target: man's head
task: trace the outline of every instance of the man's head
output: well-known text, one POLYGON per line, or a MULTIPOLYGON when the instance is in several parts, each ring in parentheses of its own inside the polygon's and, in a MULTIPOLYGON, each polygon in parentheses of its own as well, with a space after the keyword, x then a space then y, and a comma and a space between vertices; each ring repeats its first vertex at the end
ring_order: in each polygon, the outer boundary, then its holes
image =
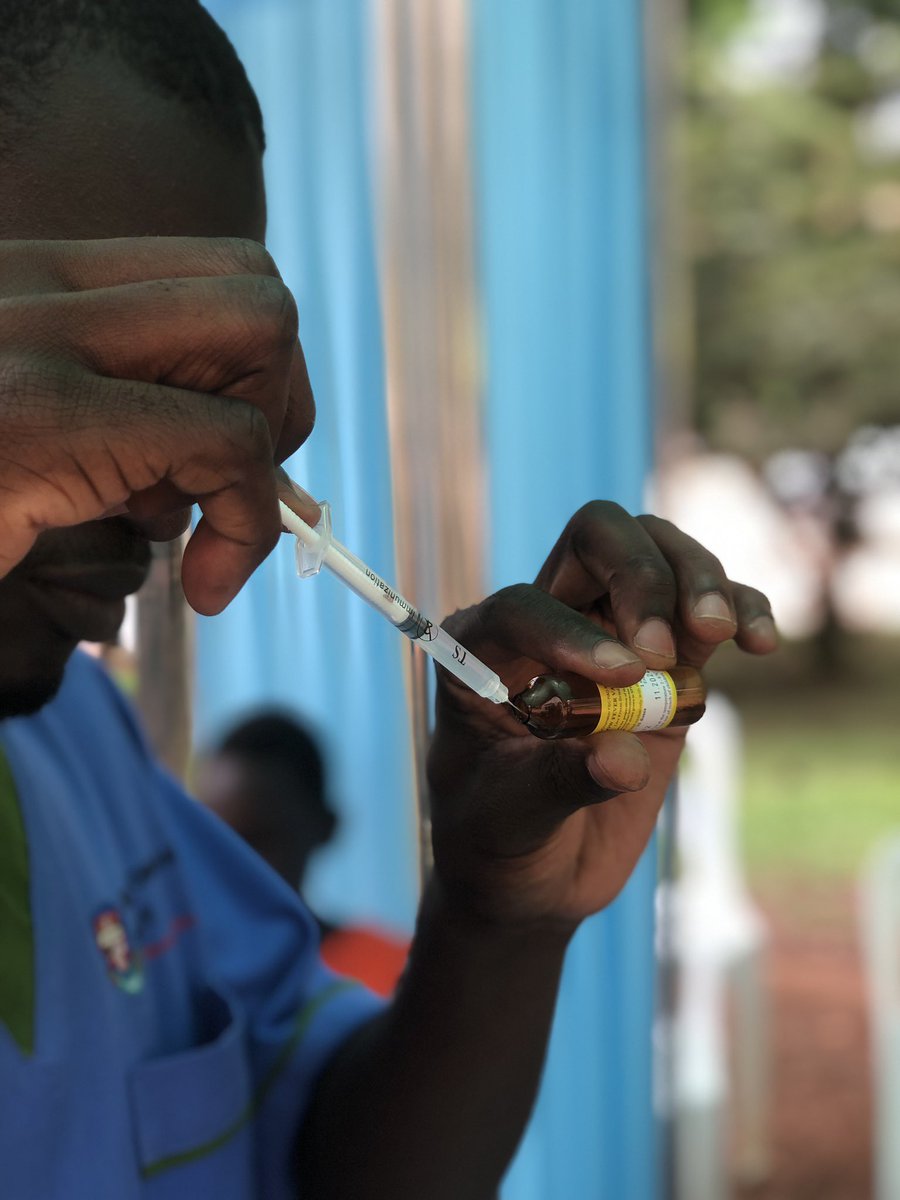
POLYGON ((232 46, 197 0, 15 0, 0 0, 0 147, 4 180, 0 197, 0 236, 7 238, 85 238, 150 235, 243 236, 263 240, 265 215, 260 169, 264 138, 258 103, 232 46))
MULTIPOLYGON (((89 239, 161 235, 265 239, 265 209, 261 164, 263 133, 258 105, 241 66, 224 34, 195 0, 0 0, 0 239, 89 239)), ((149 560, 144 533, 124 517, 41 533, 33 551, 0 584, 0 717, 33 711, 54 693, 77 640, 110 638, 121 619, 125 595, 140 586, 149 560)))
POLYGON ((198 798, 243 837, 292 887, 301 886, 310 855, 332 838, 338 822, 327 800, 323 760, 314 739, 293 717, 277 712, 264 712, 236 726, 201 766, 196 791, 198 798))
POLYGON ((198 0, 28 0, 0 0, 0 111, 16 124, 5 124, 0 145, 5 154, 15 142, 17 130, 27 130, 43 102, 43 93, 63 67, 96 53, 117 59, 129 72, 161 96, 181 100, 197 118, 208 120, 211 131, 240 145, 250 136, 260 154, 265 147, 261 111, 241 64, 227 38, 198 0))

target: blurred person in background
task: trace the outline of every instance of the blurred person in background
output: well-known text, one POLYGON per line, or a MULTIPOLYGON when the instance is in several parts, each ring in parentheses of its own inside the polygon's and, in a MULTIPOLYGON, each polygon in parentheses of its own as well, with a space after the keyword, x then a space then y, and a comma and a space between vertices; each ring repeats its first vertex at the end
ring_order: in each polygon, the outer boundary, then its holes
MULTIPOLYGON (((200 765, 195 791, 198 799, 240 835, 290 886, 306 898, 304 886, 311 857, 335 838, 339 820, 329 801, 325 763, 318 744, 310 732, 292 715, 273 710, 256 713, 231 729, 200 765)), ((327 921, 311 909, 321 934, 320 956, 336 972, 355 978, 382 996, 392 993, 406 961, 407 943, 369 924, 340 925, 327 921)))

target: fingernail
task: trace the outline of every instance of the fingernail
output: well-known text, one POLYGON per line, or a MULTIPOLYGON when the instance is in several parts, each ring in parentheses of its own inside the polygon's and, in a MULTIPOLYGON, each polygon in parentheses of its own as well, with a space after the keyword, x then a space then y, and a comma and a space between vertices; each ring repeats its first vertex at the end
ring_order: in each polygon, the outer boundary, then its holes
POLYGON ((634 640, 634 645, 641 650, 658 656, 671 658, 675 658, 675 645, 672 631, 666 622, 657 618, 646 620, 639 629, 634 640))
POLYGON ((616 792, 641 790, 647 784, 650 770, 649 758, 645 749, 635 737, 617 733, 600 735, 608 740, 597 751, 588 762, 588 769, 597 783, 616 792))
POLYGON ((635 738, 630 744, 623 744, 618 751, 618 757, 617 772, 620 784, 625 790, 634 791, 639 790, 647 784, 649 778, 650 768, 649 760, 646 750, 635 738))
POLYGON ((290 477, 282 466, 275 466, 277 492, 280 500, 293 512, 313 528, 321 518, 321 508, 316 501, 290 477))
POLYGON ((693 616, 697 619, 723 621, 735 625, 735 619, 730 606, 724 596, 717 592, 710 592, 700 597, 693 608, 693 616))
POLYGON ((757 638, 772 644, 777 644, 778 638, 777 629, 774 620, 768 616, 760 616, 748 623, 746 629, 757 638))
POLYGON ((594 644, 592 655, 595 662, 601 668, 610 669, 635 665, 641 660, 629 650, 613 640, 603 639, 594 644))

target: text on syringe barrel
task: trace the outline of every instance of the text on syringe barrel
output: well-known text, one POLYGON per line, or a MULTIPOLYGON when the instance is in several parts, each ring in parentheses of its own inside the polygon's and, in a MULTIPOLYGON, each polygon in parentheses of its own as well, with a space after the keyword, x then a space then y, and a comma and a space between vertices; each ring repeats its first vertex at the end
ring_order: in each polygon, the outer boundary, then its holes
POLYGON ((508 700, 508 691, 496 674, 461 645, 436 623, 424 616, 337 540, 325 540, 282 502, 281 506, 283 523, 305 547, 318 554, 318 562, 337 576, 358 596, 388 619, 395 627, 478 694, 497 704, 508 700))
POLYGON ((498 690, 498 677, 494 672, 455 640, 447 631, 414 608, 369 568, 359 563, 369 581, 377 586, 385 602, 381 609, 401 633, 416 643, 438 663, 457 676, 464 671, 466 683, 480 695, 493 699, 498 690))

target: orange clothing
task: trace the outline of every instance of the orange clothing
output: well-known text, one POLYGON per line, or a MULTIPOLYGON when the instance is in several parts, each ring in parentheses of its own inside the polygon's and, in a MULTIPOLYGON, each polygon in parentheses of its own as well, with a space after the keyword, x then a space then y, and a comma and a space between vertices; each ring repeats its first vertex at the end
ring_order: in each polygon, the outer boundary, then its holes
POLYGON ((333 930, 323 937, 320 949, 321 956, 326 965, 338 973, 357 979, 379 995, 389 996, 393 991, 406 963, 409 943, 373 928, 352 926, 333 930))

